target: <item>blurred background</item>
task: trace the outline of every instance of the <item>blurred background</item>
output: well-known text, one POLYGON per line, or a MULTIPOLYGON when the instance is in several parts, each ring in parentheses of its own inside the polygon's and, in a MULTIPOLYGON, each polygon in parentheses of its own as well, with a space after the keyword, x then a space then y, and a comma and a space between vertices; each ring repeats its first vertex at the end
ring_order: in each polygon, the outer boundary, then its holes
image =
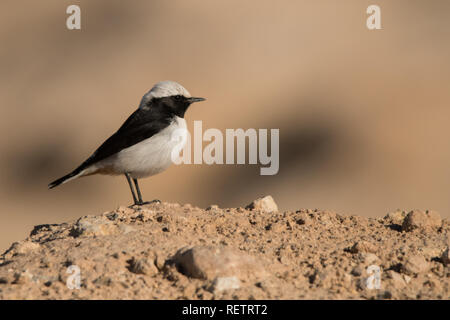
POLYGON ((3 0, 0 5, 0 140, 0 251, 26 237, 34 225, 60 222, 89 214, 98 214, 133 202, 124 177, 93 176, 74 181, 52 190, 47 190, 47 184, 74 169, 117 129, 137 106, 143 94, 160 80, 175 80, 187 88, 192 95, 206 97, 207 101, 192 107, 185 116, 192 133, 193 120, 203 120, 203 128, 280 128, 280 170, 276 176, 259 176, 259 165, 193 165, 173 166, 165 173, 140 181, 146 200, 159 199, 169 202, 189 203, 202 207, 214 204, 224 207, 241 207, 261 196, 271 194, 281 209, 315 208, 328 209, 341 213, 377 217, 397 209, 434 209, 448 219, 450 207, 450 1, 382 1, 265 1, 119 1, 3 0), (366 9, 371 3, 381 6, 382 30, 368 31, 366 9), (67 30, 66 9, 71 3, 81 6, 81 30, 67 30))

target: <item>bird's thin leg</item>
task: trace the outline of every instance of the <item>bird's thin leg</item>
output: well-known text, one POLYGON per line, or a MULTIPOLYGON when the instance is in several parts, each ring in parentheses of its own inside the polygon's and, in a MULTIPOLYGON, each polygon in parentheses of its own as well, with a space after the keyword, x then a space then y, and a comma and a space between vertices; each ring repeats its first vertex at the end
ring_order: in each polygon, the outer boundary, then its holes
POLYGON ((139 203, 142 204, 143 204, 143 202, 141 192, 138 184, 138 180, 137 179, 133 179, 136 189, 138 197, 139 203))
POLYGON ((137 179, 133 179, 136 189, 140 205, 156 203, 161 203, 161 201, 156 199, 157 200, 148 201, 144 202, 142 199, 142 197, 138 183, 138 181, 137 179))
POLYGON ((136 197, 135 193, 133 189, 133 185, 132 184, 131 179, 128 173, 125 173, 125 175, 127 179, 132 195, 133 196, 134 204, 139 204, 136 197))

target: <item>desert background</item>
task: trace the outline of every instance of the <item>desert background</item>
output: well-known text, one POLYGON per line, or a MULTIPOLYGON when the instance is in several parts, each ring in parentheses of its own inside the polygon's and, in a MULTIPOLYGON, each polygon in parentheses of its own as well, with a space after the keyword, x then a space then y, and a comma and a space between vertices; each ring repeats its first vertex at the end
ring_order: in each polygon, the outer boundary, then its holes
POLYGON ((438 211, 443 218, 450 218, 450 107, 450 2, 444 1, 241 1, 38 1, 1 1, 0 20, 0 149, 0 251, 4 251, 12 242, 26 237, 34 225, 66 221, 88 214, 98 214, 132 203, 126 178, 97 176, 80 179, 49 191, 46 184, 74 169, 114 132, 137 107, 142 95, 158 81, 173 80, 182 84, 195 96, 207 97, 207 101, 192 107, 185 117, 191 129, 194 120, 202 120, 204 128, 276 128, 280 129, 280 170, 276 176, 259 176, 259 165, 192 165, 174 166, 162 174, 140 181, 146 200, 156 199, 204 207, 214 204, 224 207, 240 207, 265 194, 272 194, 280 209, 316 208, 369 217, 380 217, 397 209, 430 209, 438 211), (381 6, 382 30, 369 31, 366 26, 366 9, 371 3, 381 6), (81 30, 67 30, 66 9, 71 3, 81 6, 81 30))

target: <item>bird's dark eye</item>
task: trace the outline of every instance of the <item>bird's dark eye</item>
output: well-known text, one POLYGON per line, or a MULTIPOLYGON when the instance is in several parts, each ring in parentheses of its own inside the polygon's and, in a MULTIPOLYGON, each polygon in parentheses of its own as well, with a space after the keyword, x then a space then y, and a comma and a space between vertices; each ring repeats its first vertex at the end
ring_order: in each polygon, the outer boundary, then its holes
POLYGON ((182 97, 181 95, 177 95, 173 97, 175 98, 174 99, 177 101, 181 101, 182 97))

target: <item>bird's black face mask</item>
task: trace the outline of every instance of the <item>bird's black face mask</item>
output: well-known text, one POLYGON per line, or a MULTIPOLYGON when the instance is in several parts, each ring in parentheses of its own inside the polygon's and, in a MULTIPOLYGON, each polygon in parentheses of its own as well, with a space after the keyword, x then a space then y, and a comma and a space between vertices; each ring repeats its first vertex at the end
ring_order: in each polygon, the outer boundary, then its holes
POLYGON ((192 103, 197 102, 204 101, 204 98, 194 97, 186 97, 182 95, 177 95, 155 99, 152 99, 152 104, 158 106, 162 112, 166 112, 169 114, 175 115, 179 117, 183 118, 185 113, 188 108, 192 103))

